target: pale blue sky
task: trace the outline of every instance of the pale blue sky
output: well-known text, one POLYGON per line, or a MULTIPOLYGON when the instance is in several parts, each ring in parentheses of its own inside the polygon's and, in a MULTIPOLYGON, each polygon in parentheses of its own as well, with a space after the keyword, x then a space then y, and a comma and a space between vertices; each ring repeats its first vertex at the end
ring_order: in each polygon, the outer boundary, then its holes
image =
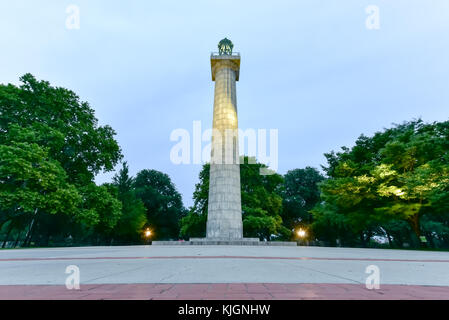
MULTIPOLYGON (((231 39, 242 56, 240 79, 237 85, 238 95, 239 123, 241 128, 279 128, 279 173, 307 166, 318 166, 325 163, 324 153, 346 145, 350 146, 361 133, 369 134, 395 123, 420 117, 427 121, 449 120, 449 0, 381 0, 233 1, 147 1, 80 1, 0 1, 0 37, 1 41, 0 83, 18 83, 18 77, 28 72, 57 86, 69 87, 92 105, 101 124, 110 124, 117 132, 117 138, 133 174, 146 167, 168 173, 182 194, 186 206, 192 203, 191 196, 198 179, 199 165, 173 165, 168 157, 173 143, 168 139, 172 130, 178 128, 191 129, 193 120, 200 120, 209 128, 212 121, 213 84, 211 80, 209 56, 223 36, 231 39), (80 6, 81 30, 65 29, 66 8, 70 3, 80 6), (376 4, 380 9, 380 30, 367 30, 365 7, 376 4)), ((97 176, 97 182, 109 181, 112 174, 97 176)))

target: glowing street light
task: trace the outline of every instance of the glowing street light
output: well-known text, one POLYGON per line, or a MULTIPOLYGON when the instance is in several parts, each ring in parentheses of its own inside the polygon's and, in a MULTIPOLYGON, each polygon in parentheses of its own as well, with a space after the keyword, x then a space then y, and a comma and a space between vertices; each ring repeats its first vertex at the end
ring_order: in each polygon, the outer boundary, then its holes
POLYGON ((297 232, 298 237, 303 238, 306 236, 306 231, 302 229, 299 229, 297 232))
POLYGON ((296 231, 296 236, 297 234, 298 239, 297 241, 298 245, 303 244, 305 244, 305 240, 307 236, 307 232, 303 229, 301 228, 296 231))
POLYGON ((145 232, 144 230, 144 234, 145 242, 148 244, 150 244, 151 237, 152 235, 152 230, 151 232, 150 228, 146 228, 145 232))

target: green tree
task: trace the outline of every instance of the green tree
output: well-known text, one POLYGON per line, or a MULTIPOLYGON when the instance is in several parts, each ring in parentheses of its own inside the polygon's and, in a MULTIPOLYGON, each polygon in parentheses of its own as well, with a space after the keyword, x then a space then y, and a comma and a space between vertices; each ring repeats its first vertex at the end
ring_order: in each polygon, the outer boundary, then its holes
POLYGON ((260 239, 271 240, 272 236, 284 239, 290 235, 290 231, 282 225, 282 220, 281 216, 282 210, 282 199, 281 195, 284 181, 282 176, 274 172, 270 174, 264 175, 260 174, 262 169, 268 170, 268 166, 256 162, 254 158, 245 157, 240 166, 242 205, 242 212, 244 235, 248 237, 259 237, 260 239))
MULTIPOLYGON (((373 235, 381 233, 387 236, 391 243, 397 231, 398 221, 407 222, 414 235, 412 240, 417 244, 423 232, 421 221, 424 216, 428 227, 431 221, 439 221, 442 230, 446 230, 444 222, 447 212, 438 200, 445 197, 445 189, 449 182, 449 122, 426 124, 418 119, 377 133, 371 138, 362 135, 356 142, 353 148, 342 148, 343 152, 326 154, 328 166, 324 168, 330 178, 320 184, 323 203, 315 207, 313 211, 316 231, 323 235, 321 228, 325 225, 321 219, 330 215, 342 217, 334 220, 342 221, 345 228, 350 230, 350 234, 359 236, 361 244, 365 245, 373 235)), ((426 236, 431 238, 436 235, 427 231, 426 236)))
POLYGON ((179 220, 185 215, 186 211, 182 202, 182 198, 168 175, 158 171, 144 169, 137 174, 133 184, 136 191, 136 195, 143 203, 146 209, 146 215, 147 221, 154 231, 155 238, 160 239, 176 239, 179 235, 179 220))
POLYGON ((189 210, 187 215, 180 220, 180 237, 186 239, 194 237, 205 237, 206 235, 207 214, 208 206, 209 180, 210 164, 206 162, 203 166, 199 174, 199 182, 195 185, 195 189, 193 195, 194 204, 189 210))
POLYGON ((122 214, 122 204, 118 199, 118 191, 116 187, 110 184, 104 184, 98 187, 95 183, 91 183, 81 189, 83 197, 83 206, 82 211, 85 212, 83 222, 87 226, 91 226, 97 244, 109 242, 113 236, 112 232, 122 214))
POLYGON ((33 228, 39 216, 43 213, 54 215, 63 213, 76 216, 81 220, 83 214, 77 211, 77 207, 81 201, 81 197, 76 188, 68 182, 67 176, 58 162, 49 158, 47 150, 33 142, 35 136, 33 131, 14 126, 9 129, 9 139, 0 145, 0 225, 12 219, 12 225, 16 224, 17 220, 23 221, 29 221, 29 225, 21 225, 26 228, 25 246, 29 243, 33 232, 33 228))
POLYGON ((16 125, 22 127, 31 128, 38 133, 36 143, 47 148, 49 156, 60 163, 65 171, 69 182, 79 184, 91 182, 96 174, 102 171, 111 171, 122 156, 120 148, 114 138, 115 132, 110 126, 98 126, 98 121, 95 117, 94 111, 87 102, 81 102, 78 96, 73 91, 58 87, 52 87, 47 81, 38 81, 29 73, 20 78, 22 85, 18 87, 11 84, 7 85, 0 85, 0 104, 2 112, 0 114, 0 144, 6 141, 11 126, 16 125))
POLYGON ((133 186, 134 179, 129 174, 129 168, 127 162, 124 162, 121 169, 113 178, 113 185, 117 187, 118 193, 118 198, 122 204, 122 214, 113 231, 114 239, 116 239, 120 242, 124 242, 128 243, 137 242, 140 240, 143 228, 147 222, 145 206, 141 200, 137 198, 135 190, 133 186))
POLYGON ((186 239, 197 237, 200 238, 205 237, 206 233, 207 213, 201 214, 198 213, 191 208, 186 216, 180 220, 180 237, 186 239))
POLYGON ((99 126, 93 111, 87 102, 82 102, 74 92, 63 88, 53 87, 46 81, 38 81, 29 73, 20 78, 22 85, 0 85, 0 145, 8 155, 14 154, 15 159, 8 158, 2 163, 8 183, 2 186, 11 194, 16 194, 16 209, 7 206, 7 196, 4 196, 4 208, 0 210, 0 226, 8 221, 9 227, 8 236, 12 229, 27 229, 25 243, 30 243, 34 230, 45 232, 45 238, 40 234, 35 234, 36 238, 44 238, 49 239, 52 233, 71 235, 82 229, 88 229, 94 225, 108 227, 115 223, 118 205, 114 199, 114 193, 111 188, 94 186, 93 179, 98 172, 111 170, 122 157, 120 149, 114 138, 115 132, 108 126, 99 126), (68 190, 74 201, 60 200, 61 204, 71 207, 63 210, 68 216, 55 218, 55 211, 59 204, 54 200, 50 208, 43 200, 31 199, 31 187, 49 199, 50 187, 56 188, 57 192, 68 190), (44 175, 43 180, 25 175, 14 177, 10 171, 14 166, 26 168, 29 162, 34 173, 44 175), (32 214, 28 213, 28 202, 36 206, 32 214), (33 163, 42 160, 31 158, 33 151, 45 162, 33 163), (46 175, 52 166, 55 172, 46 175), (20 185, 9 180, 21 181, 20 185), (23 195, 22 199, 17 199, 19 193, 23 195), (66 232, 69 228, 74 232, 66 232), (16 217, 19 211, 23 213, 16 217))
POLYGON ((288 171, 284 177, 284 190, 282 194, 283 200, 283 208, 282 217, 284 225, 291 230, 295 228, 299 224, 304 224, 309 225, 312 221, 312 216, 310 211, 320 200, 320 192, 318 184, 324 180, 324 176, 315 168, 307 167, 304 169, 297 169, 288 171))
MULTIPOLYGON (((262 239, 271 240, 273 236, 287 239, 290 235, 290 231, 282 225, 281 211, 282 209, 282 199, 281 195, 283 184, 283 179, 281 175, 275 173, 267 175, 260 175, 260 168, 268 169, 266 165, 256 162, 253 158, 250 162, 248 157, 244 157, 241 162, 240 169, 242 209, 243 229, 245 237, 258 237, 262 239)), ((196 185, 193 197, 194 204, 189 213, 185 218, 181 220, 181 237, 201 236, 205 234, 207 215, 210 164, 205 164, 200 173, 200 182, 196 185)))

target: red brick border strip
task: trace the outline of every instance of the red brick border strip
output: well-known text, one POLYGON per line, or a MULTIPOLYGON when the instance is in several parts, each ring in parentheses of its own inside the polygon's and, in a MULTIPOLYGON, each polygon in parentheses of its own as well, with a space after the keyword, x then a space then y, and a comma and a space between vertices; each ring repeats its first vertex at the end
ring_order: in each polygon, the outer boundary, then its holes
POLYGON ((107 299, 118 300, 159 300, 163 299, 174 300, 296 300, 311 299, 334 300, 388 300, 392 299, 421 300, 449 300, 449 286, 384 285, 377 290, 368 290, 364 285, 354 284, 291 284, 269 283, 212 283, 210 284, 119 284, 81 285, 80 290, 67 290, 65 286, 45 285, 24 285, 0 286, 0 300, 103 300, 107 299))

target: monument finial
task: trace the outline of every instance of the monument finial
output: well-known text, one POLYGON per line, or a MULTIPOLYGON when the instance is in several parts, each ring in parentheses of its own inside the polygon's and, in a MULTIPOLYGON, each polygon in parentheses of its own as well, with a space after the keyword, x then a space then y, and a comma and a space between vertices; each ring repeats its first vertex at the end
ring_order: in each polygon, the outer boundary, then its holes
POLYGON ((233 45, 233 44, 229 39, 225 38, 218 43, 219 56, 220 55, 232 55, 233 45))

